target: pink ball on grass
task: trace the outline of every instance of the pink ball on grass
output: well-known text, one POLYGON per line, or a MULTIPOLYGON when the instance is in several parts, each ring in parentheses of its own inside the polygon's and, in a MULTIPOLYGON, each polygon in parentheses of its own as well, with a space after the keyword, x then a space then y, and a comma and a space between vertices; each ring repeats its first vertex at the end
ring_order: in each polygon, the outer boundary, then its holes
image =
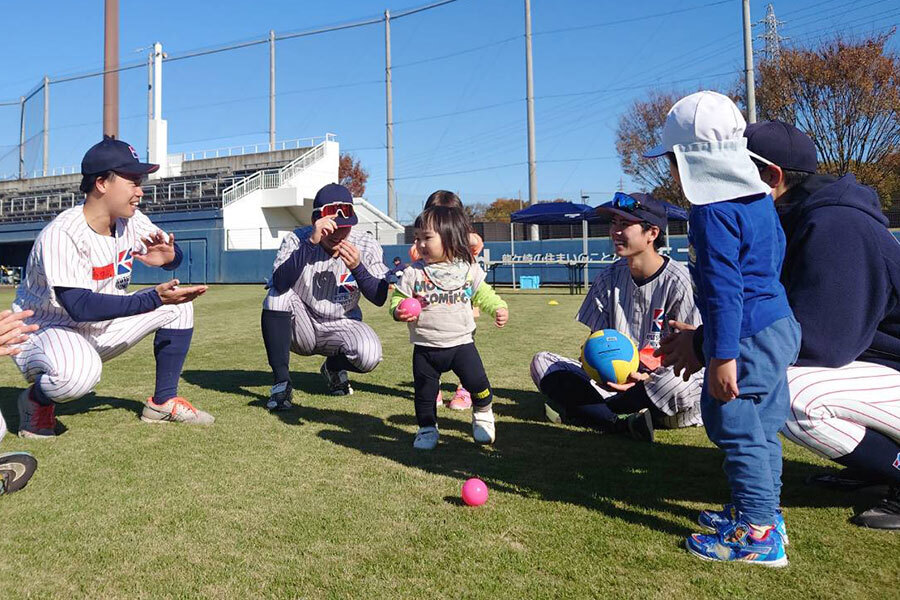
POLYGON ((400 302, 399 307, 405 314, 414 317, 419 315, 421 311, 422 307, 420 301, 415 298, 406 298, 400 302))
POLYGON ((465 504, 469 506, 479 506, 485 503, 488 498, 488 490, 486 484, 481 480, 477 478, 470 478, 462 485, 462 499, 465 504))

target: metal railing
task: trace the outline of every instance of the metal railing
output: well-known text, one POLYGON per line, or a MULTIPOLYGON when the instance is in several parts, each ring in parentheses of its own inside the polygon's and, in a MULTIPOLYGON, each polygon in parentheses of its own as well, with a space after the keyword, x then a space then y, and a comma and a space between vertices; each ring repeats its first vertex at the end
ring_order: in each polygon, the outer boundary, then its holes
POLYGON ((64 209, 74 206, 80 198, 76 200, 76 194, 69 192, 55 193, 21 197, 16 197, 5 199, 0 199, 0 217, 15 214, 40 213, 44 213, 53 211, 58 212, 64 209))
POLYGON ((328 133, 325 140, 290 162, 279 170, 262 170, 242 179, 223 191, 222 204, 223 208, 256 190, 263 189, 277 189, 324 156, 327 142, 333 141, 334 136, 328 133))
POLYGON ((169 157, 180 157, 182 161, 189 161, 232 156, 311 147, 318 145, 323 141, 334 141, 336 135, 327 132, 325 136, 319 136, 279 141, 275 141, 274 148, 271 148, 268 142, 204 150, 170 154, 169 157))

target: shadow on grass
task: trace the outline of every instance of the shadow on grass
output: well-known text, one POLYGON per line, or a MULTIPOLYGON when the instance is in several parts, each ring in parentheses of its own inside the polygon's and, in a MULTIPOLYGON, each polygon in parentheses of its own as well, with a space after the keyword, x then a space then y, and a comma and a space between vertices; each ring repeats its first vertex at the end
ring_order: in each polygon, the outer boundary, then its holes
MULTIPOLYGON (((69 429, 64 425, 65 416, 97 411, 122 410, 139 416, 145 405, 141 402, 128 399, 99 396, 91 393, 83 397, 69 402, 57 403, 55 413, 58 419, 56 434, 61 435, 69 429)), ((11 432, 17 433, 20 425, 17 403, 18 394, 25 388, 0 387, 0 409, 9 427, 11 432)))

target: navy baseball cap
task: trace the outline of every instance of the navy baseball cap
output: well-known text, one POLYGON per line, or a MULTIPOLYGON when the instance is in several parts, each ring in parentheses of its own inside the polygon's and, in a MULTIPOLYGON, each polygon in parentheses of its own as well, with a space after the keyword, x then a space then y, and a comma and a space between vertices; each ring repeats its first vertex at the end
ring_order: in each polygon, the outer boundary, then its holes
POLYGON ((744 134, 747 139, 748 149, 754 154, 784 169, 809 173, 815 173, 817 169, 817 162, 815 145, 811 138, 793 125, 780 121, 763 121, 748 125, 744 134))
POLYGON ((125 142, 105 136, 103 140, 90 148, 83 157, 81 168, 81 172, 83 176, 95 175, 111 171, 125 175, 142 176, 159 170, 159 165, 150 163, 141 163, 135 149, 125 142))
POLYGON ((358 220, 353 204, 353 197, 349 190, 343 185, 332 183, 326 185, 319 190, 314 198, 312 220, 314 221, 322 217, 330 217, 335 221, 338 227, 348 227, 356 225, 358 220))
POLYGON ((597 212, 606 217, 619 216, 630 221, 639 222, 645 221, 663 230, 667 227, 668 215, 666 205, 649 194, 643 193, 634 193, 628 194, 621 192, 616 192, 612 201, 601 205, 596 208, 597 212))

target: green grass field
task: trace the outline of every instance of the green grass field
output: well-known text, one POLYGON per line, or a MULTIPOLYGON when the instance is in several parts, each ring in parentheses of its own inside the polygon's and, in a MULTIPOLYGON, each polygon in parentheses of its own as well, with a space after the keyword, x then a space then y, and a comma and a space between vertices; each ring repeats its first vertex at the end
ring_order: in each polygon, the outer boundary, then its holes
MULTIPOLYGON (((0 500, 0 598, 630 598, 896 598, 900 569, 900 535, 859 529, 847 522, 855 510, 873 504, 878 496, 833 492, 804 486, 804 479, 829 465, 801 448, 786 444, 783 503, 792 542, 787 570, 705 563, 690 557, 681 544, 693 530, 697 511, 728 500, 720 455, 700 429, 659 432, 655 446, 548 423, 527 371, 531 355, 542 348, 575 356, 587 331, 572 319, 582 297, 506 291, 512 321, 501 331, 482 316, 477 341, 496 395, 497 444, 488 449, 471 442, 470 416, 440 409, 441 443, 434 453, 414 452, 411 357, 406 328, 391 321, 385 310, 365 306, 366 319, 383 338, 385 361, 371 374, 353 376, 354 396, 329 397, 317 372, 322 359, 292 357, 295 397, 303 406, 275 417, 263 408, 271 381, 259 332, 261 286, 215 286, 196 305, 196 330, 180 392, 218 418, 212 428, 144 425, 138 418, 142 400, 152 393, 154 367, 151 338, 108 364, 95 394, 57 408, 66 432, 57 439, 40 442, 6 436, 0 451, 28 450, 39 458, 40 468, 25 491, 0 500), (487 481, 491 496, 485 507, 468 508, 458 500, 461 483, 473 475, 487 481)), ((17 426, 15 399, 24 382, 10 360, 0 365, 0 406, 14 432, 17 426)), ((0 304, 7 307, 14 293, 3 289, 0 304)), ((444 383, 445 397, 456 386, 451 374, 444 383)))

